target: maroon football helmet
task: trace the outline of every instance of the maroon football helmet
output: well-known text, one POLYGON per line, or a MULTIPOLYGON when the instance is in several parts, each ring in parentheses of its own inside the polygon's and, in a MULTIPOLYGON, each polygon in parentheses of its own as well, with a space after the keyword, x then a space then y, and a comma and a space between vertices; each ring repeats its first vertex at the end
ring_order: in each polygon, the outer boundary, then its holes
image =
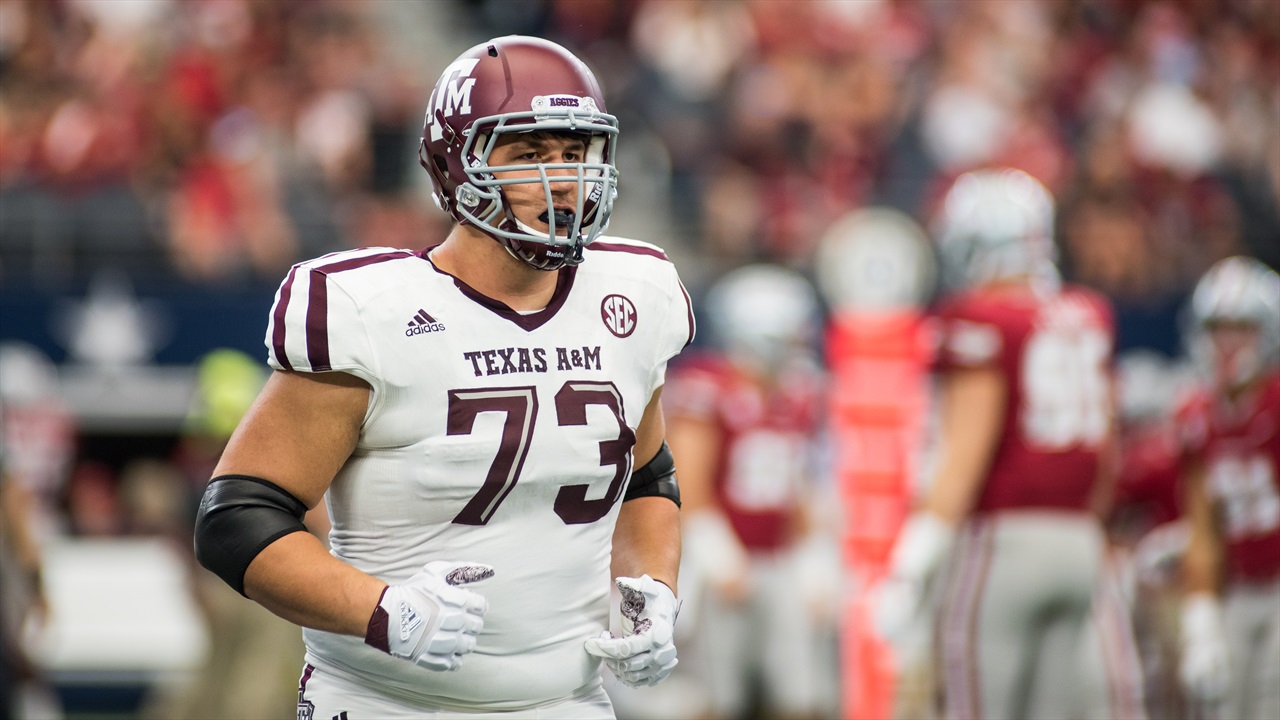
POLYGON ((556 43, 533 37, 507 36, 480 44, 463 53, 443 72, 430 97, 419 152, 420 162, 431 176, 436 203, 461 223, 471 223, 506 247, 512 255, 538 269, 551 270, 583 261, 583 248, 606 230, 615 196, 618 173, 613 161, 618 129, 616 117, 606 113, 603 96, 595 77, 582 61, 556 43), (501 134, 534 132, 581 133, 587 143, 586 162, 491 167, 489 158, 501 134), (548 232, 538 231, 517 220, 505 200, 503 186, 517 183, 541 183, 548 199, 548 232), (559 183, 576 181, 578 185, 576 212, 570 217, 551 208, 551 179, 559 183), (497 179, 495 171, 537 168, 539 173, 532 177, 497 179))

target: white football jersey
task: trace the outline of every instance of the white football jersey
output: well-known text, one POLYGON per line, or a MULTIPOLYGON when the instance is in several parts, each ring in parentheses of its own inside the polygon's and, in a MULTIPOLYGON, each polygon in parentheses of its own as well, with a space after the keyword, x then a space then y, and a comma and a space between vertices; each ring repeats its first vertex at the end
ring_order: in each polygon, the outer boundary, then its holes
POLYGON ((691 341, 695 329, 691 306, 672 263, 652 244, 603 237, 588 246, 583 264, 561 271, 554 297, 546 309, 524 315, 480 294, 456 278, 437 269, 425 255, 381 247, 337 253, 295 265, 278 291, 266 337, 270 364, 278 369, 306 372, 346 371, 367 381, 373 389, 357 448, 333 481, 326 498, 333 525, 330 537, 333 556, 389 583, 403 582, 430 560, 469 561, 492 565, 496 575, 469 588, 486 596, 490 607, 476 648, 457 672, 431 672, 367 646, 359 638, 306 629, 308 660, 410 701, 457 709, 514 709, 572 695, 597 682, 599 663, 582 644, 608 627, 612 535, 631 467, 635 430, 653 393, 663 384, 667 361, 691 341))

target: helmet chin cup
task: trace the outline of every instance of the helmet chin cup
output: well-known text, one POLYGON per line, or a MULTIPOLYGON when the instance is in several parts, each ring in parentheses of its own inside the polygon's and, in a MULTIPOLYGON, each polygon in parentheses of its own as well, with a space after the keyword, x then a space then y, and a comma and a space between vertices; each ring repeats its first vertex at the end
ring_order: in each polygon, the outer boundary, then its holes
POLYGON ((481 191, 468 183, 458 187, 456 209, 467 222, 502 246, 515 258, 538 270, 554 270, 581 263, 584 257, 583 249, 590 239, 583 231, 581 218, 577 215, 566 236, 550 234, 557 231, 553 215, 547 231, 538 230, 520 221, 511 210, 500 187, 481 191), (482 216, 473 212, 476 206, 488 207, 489 211, 482 216))

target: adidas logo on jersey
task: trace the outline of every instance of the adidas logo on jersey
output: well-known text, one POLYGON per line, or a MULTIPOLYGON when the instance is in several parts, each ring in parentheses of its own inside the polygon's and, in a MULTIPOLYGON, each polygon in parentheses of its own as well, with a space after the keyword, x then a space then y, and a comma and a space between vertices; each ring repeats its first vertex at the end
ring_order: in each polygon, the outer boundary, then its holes
POLYGON ((405 332, 406 337, 444 330, 445 326, 423 310, 421 308, 408 323, 408 326, 405 332))

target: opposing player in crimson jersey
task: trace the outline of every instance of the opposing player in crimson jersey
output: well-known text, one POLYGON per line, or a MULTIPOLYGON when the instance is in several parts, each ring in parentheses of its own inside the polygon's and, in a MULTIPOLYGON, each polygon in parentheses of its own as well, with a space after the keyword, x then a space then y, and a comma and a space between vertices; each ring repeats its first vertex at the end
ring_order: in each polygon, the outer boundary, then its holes
POLYGON ((940 433, 943 451, 922 506, 907 521, 892 551, 889 577, 875 598, 877 624, 889 639, 901 637, 918 622, 935 622, 945 716, 952 718, 1071 717, 1099 707, 1083 677, 1083 639, 1100 572, 1105 544, 1100 522, 1091 509, 1112 432, 1111 369, 1114 325, 1107 301, 1092 292, 1059 284, 1052 260, 1053 201, 1038 181, 1016 170, 982 170, 961 176, 945 197, 937 235, 947 293, 937 306, 940 433), (930 614, 930 595, 937 597, 936 617, 930 614))
POLYGON ((1182 680, 1196 698, 1220 707, 1222 718, 1280 718, 1280 372, 1275 365, 1280 344, 1280 276, 1253 258, 1232 257, 1215 264, 1198 283, 1190 305, 1195 322, 1190 348, 1212 374, 1210 386, 1178 416, 1184 441, 1183 476, 1191 534, 1183 570, 1187 593, 1182 614, 1182 680))
POLYGON ((1104 584, 1094 610, 1096 652, 1106 658, 1131 654, 1138 662, 1106 665, 1110 699, 1131 698, 1144 705, 1149 718, 1187 718, 1188 711, 1177 675, 1177 612, 1182 597, 1178 568, 1186 543, 1186 526, 1181 517, 1179 470, 1180 445, 1174 411, 1184 401, 1191 379, 1188 367, 1148 351, 1132 351, 1118 359, 1117 368, 1120 462, 1115 490, 1106 519, 1109 547, 1104 584), (1136 647, 1128 653, 1130 638, 1136 647))
POLYGON ((374 248, 337 253, 295 265, 279 288, 267 331, 268 358, 276 372, 235 433, 204 496, 196 533, 197 557, 234 587, 272 611, 305 627, 306 663, 299 691, 298 718, 483 717, 521 710, 521 717, 600 718, 614 715, 599 674, 602 662, 625 684, 648 685, 664 679, 676 664, 673 632, 680 547, 679 498, 659 400, 667 362, 693 339, 693 312, 674 268, 658 247, 603 235, 617 189, 613 153, 618 128, 589 69, 565 49, 544 40, 513 36, 491 40, 467 51, 443 72, 428 105, 420 156, 433 181, 436 201, 458 221, 446 239, 419 252, 374 248), (323 497, 332 519, 331 554, 298 521, 323 497), (620 635, 609 632, 611 578, 623 596, 620 635))
POLYGON ((817 486, 815 460, 825 384, 811 347, 818 328, 817 296, 811 285, 797 272, 767 263, 738 268, 718 280, 709 291, 704 307, 717 341, 715 349, 682 358, 671 374, 664 404, 672 449, 680 458, 685 501, 684 522, 690 583, 697 583, 699 600, 691 631, 689 663, 680 668, 706 692, 707 718, 736 718, 748 713, 753 695, 758 692, 767 714, 796 718, 821 716, 823 668, 814 666, 820 654, 813 604, 804 594, 798 554, 810 524, 809 506, 817 486))

